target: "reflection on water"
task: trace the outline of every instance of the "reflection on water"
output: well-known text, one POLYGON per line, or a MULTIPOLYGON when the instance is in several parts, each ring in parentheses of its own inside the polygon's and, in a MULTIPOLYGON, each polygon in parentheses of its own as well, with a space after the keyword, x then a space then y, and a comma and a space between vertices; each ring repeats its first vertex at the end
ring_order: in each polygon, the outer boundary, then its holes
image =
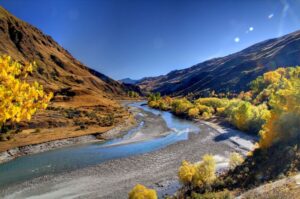
POLYGON ((191 122, 186 120, 180 119, 167 112, 151 109, 140 102, 131 104, 130 106, 141 108, 146 111, 151 112, 156 115, 160 115, 166 121, 167 125, 172 131, 168 134, 160 137, 156 137, 152 139, 128 144, 117 144, 120 142, 131 138, 137 132, 142 129, 144 122, 142 122, 135 128, 129 131, 125 136, 107 141, 74 146, 21 157, 9 162, 0 165, 0 187, 6 186, 14 183, 19 182, 43 175, 51 174, 86 167, 92 165, 98 164, 105 161, 118 158, 126 157, 134 155, 141 154, 157 150, 179 141, 188 139, 188 132, 199 132, 199 128, 191 122))

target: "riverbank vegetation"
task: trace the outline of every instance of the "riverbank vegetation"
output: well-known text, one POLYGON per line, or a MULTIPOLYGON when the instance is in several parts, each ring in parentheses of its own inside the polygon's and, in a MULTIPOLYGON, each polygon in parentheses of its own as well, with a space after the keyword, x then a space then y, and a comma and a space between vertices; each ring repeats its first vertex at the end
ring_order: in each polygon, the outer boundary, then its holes
POLYGON ((140 184, 138 184, 130 191, 129 195, 129 199, 157 199, 157 194, 155 190, 151 189, 148 188, 140 184))
MULTIPOLYGON (((209 119, 213 117, 221 117, 240 130, 256 134, 260 133, 263 140, 260 145, 268 145, 264 142, 272 142, 267 140, 264 129, 270 129, 276 116, 284 112, 293 111, 288 117, 294 118, 289 122, 296 122, 294 116, 298 119, 297 110, 298 90, 300 67, 291 67, 287 68, 280 68, 274 71, 268 72, 251 82, 249 91, 239 93, 235 98, 227 98, 209 97, 194 99, 190 100, 184 97, 180 98, 172 98, 168 96, 161 97, 158 93, 149 95, 148 100, 148 105, 153 108, 170 111, 176 115, 188 118, 192 118, 209 119)), ((271 133, 269 137, 275 137, 271 133)), ((276 132, 276 130, 272 130, 272 132, 276 132)), ((216 95, 213 91, 213 95, 216 96, 216 95)), ((278 136, 281 133, 277 132, 278 136)))
POLYGON ((167 110, 179 116, 190 118, 208 119, 214 117, 221 117, 226 119, 230 123, 240 130, 261 135, 257 147, 245 160, 239 154, 232 154, 230 157, 230 169, 225 173, 217 177, 215 176, 214 161, 211 156, 204 156, 202 163, 191 163, 184 160, 179 170, 178 177, 183 186, 173 198, 231 198, 229 190, 241 190, 256 187, 265 182, 292 175, 300 170, 300 129, 300 67, 290 67, 286 68, 280 68, 274 71, 268 72, 251 82, 249 91, 242 92, 233 98, 215 97, 210 97, 194 99, 183 98, 173 98, 166 96, 161 97, 159 94, 153 94, 149 96, 148 106, 163 110, 167 110))
POLYGON ((138 93, 134 91, 128 91, 127 94, 128 97, 131 98, 139 98, 140 97, 139 93, 138 93))
POLYGON ((36 82, 29 83, 28 76, 32 71, 36 64, 28 64, 22 65, 19 63, 14 61, 8 56, 0 56, 0 102, 1 100, 0 109, 0 131, 1 135, 6 132, 10 129, 17 123, 23 120, 31 120, 32 115, 33 115, 40 109, 46 109, 50 100, 53 96, 52 92, 50 94, 45 93, 42 86, 36 82))

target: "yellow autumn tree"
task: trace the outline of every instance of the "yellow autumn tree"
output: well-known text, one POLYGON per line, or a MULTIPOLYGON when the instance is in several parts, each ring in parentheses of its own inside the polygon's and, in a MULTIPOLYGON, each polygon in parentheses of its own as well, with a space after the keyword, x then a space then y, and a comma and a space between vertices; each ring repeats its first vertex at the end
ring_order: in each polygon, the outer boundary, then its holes
POLYGON ((190 185, 195 174, 196 170, 196 169, 195 165, 190 163, 186 161, 183 161, 182 164, 179 169, 178 174, 179 179, 182 184, 186 185, 190 185))
POLYGON ((198 187, 207 186, 212 184, 216 178, 215 172, 216 170, 216 164, 214 159, 212 155, 209 155, 207 154, 202 157, 202 162, 197 165, 196 166, 196 171, 193 177, 193 182, 192 182, 194 187, 198 187))
POLYGON ((238 153, 234 152, 230 154, 229 161, 229 165, 230 169, 233 169, 237 166, 243 163, 244 162, 244 158, 238 153))
POLYGON ((191 118, 197 118, 199 115, 199 109, 195 107, 191 108, 188 110, 188 116, 191 118))
POLYGON ((294 68, 287 68, 288 77, 282 77, 280 83, 280 87, 276 91, 271 94, 270 101, 269 103, 271 107, 271 117, 267 121, 260 132, 260 137, 259 146, 262 148, 268 148, 273 144, 278 141, 287 140, 299 136, 300 114, 300 67, 294 68))
POLYGON ((157 195, 156 191, 153 189, 149 189, 146 187, 140 184, 137 184, 129 193, 129 199, 156 199, 158 198, 157 195))
POLYGON ((46 94, 44 91, 42 86, 36 82, 31 84, 26 81, 29 73, 31 73, 33 69, 34 63, 32 64, 21 65, 20 63, 14 61, 8 56, 0 56, 0 129, 9 121, 13 123, 21 122, 19 121, 24 120, 30 120, 33 114, 35 114, 38 109, 45 109, 53 95, 52 93, 46 94))

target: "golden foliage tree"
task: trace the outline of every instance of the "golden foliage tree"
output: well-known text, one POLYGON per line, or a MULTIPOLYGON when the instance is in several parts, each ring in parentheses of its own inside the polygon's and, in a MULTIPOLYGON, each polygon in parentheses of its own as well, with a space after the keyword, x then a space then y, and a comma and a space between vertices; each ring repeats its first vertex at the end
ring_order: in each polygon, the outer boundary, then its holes
POLYGON ((230 169, 233 169, 237 166, 243 163, 244 162, 244 158, 238 153, 234 152, 230 154, 229 161, 229 165, 230 169))
POLYGON ((196 169, 195 165, 190 163, 186 161, 183 161, 182 164, 179 169, 178 174, 179 179, 182 184, 186 185, 190 185, 195 174, 196 170, 196 169))
POLYGON ((195 187, 202 188, 200 187, 208 186, 212 184, 216 178, 215 172, 216 168, 216 164, 214 159, 213 156, 207 154, 202 157, 202 162, 193 164, 183 160, 182 164, 179 169, 178 174, 179 179, 181 183, 188 187, 190 186, 195 187))
POLYGON ((196 166, 196 170, 195 174, 193 178, 193 186, 198 187, 200 187, 210 185, 213 183, 216 178, 215 172, 216 170, 216 164, 214 159, 212 155, 209 155, 207 154, 202 157, 202 162, 196 166))
POLYGON ((199 115, 199 109, 195 107, 191 108, 188 110, 188 116, 191 118, 197 118, 199 115))
POLYGON ((271 107, 271 117, 267 121, 260 132, 261 140, 260 138, 259 146, 262 148, 266 148, 278 141, 290 139, 299 136, 300 114, 300 66, 295 68, 287 68, 284 74, 288 74, 280 78, 278 89, 274 90, 271 94, 270 101, 269 103, 271 107))
POLYGON ((153 189, 149 189, 146 187, 140 184, 137 184, 129 193, 129 199, 156 199, 158 198, 157 195, 156 191, 153 189))
POLYGON ((26 81, 28 74, 32 72, 34 64, 27 64, 23 66, 17 62, 13 61, 10 56, 1 56, 0 59, 0 129, 6 122, 11 121, 12 123, 19 122, 25 119, 30 120, 33 114, 35 114, 38 109, 45 109, 53 95, 52 93, 48 94, 44 93, 43 87, 36 82, 30 84, 26 81))

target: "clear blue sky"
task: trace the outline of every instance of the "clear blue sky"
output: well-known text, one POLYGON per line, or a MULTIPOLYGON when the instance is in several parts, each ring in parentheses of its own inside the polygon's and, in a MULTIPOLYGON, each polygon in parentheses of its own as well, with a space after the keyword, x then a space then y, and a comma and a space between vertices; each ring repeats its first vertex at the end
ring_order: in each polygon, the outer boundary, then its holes
POLYGON ((86 65, 112 77, 116 79, 128 77, 136 79, 146 76, 154 76, 164 74, 176 69, 185 68, 210 58, 226 55, 240 50, 250 45, 263 40, 279 36, 300 29, 300 0, 191 0, 88 0, 0 0, 1 5, 18 17, 42 30, 46 34, 50 35, 60 44, 86 65))

